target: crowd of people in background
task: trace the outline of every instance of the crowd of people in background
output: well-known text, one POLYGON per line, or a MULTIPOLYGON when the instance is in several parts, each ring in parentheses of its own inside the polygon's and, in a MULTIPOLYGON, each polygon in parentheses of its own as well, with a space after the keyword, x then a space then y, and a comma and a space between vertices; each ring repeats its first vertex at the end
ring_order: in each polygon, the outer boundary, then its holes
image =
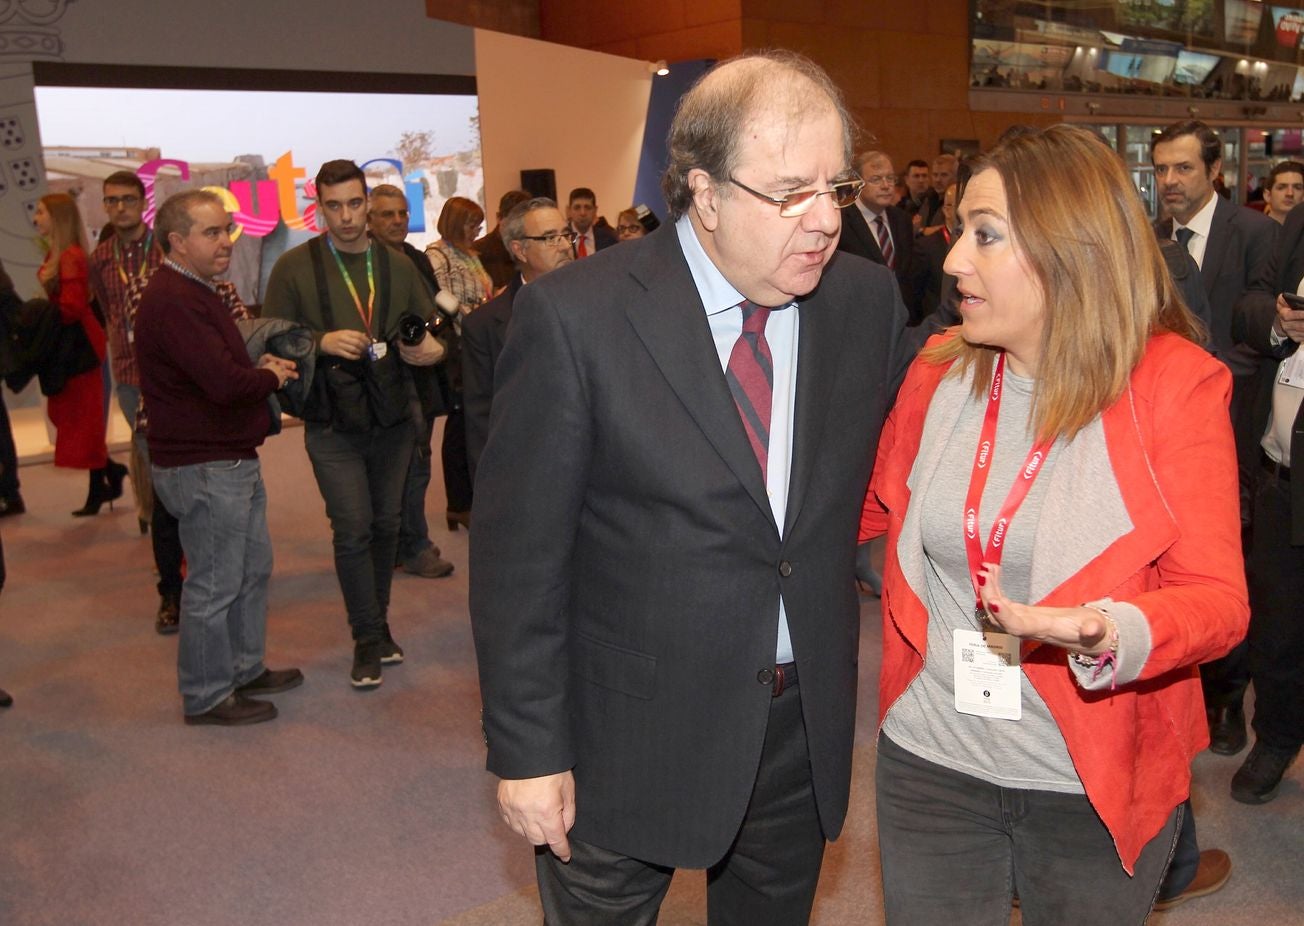
MULTIPOLYGON (((277 716, 267 697, 299 686, 302 672, 265 664, 267 595, 273 556, 257 449, 286 412, 302 419, 305 445, 327 516, 353 655, 349 684, 371 691, 406 657, 388 617, 394 571, 437 580, 456 570, 432 541, 425 509, 438 418, 448 530, 472 530, 471 596, 489 750, 504 819, 536 846, 543 906, 559 922, 586 915, 577 882, 631 915, 653 915, 675 866, 710 867, 712 908, 808 917, 825 840, 836 836, 847 802, 859 616, 850 571, 885 602, 877 793, 888 922, 955 922, 1018 897, 1027 922, 1121 922, 1219 890, 1232 871, 1227 852, 1199 847, 1190 797, 1190 759, 1203 748, 1235 756, 1248 746, 1244 694, 1255 685, 1254 743, 1231 783, 1231 797, 1248 805, 1271 801, 1304 740, 1304 479, 1291 480, 1304 391, 1304 162, 1278 162, 1251 208, 1220 196, 1222 142, 1207 124, 1183 120, 1155 134, 1150 151, 1163 215, 1152 225, 1117 153, 1083 128, 1013 129, 981 156, 908 159, 901 174, 881 144, 853 149, 851 120, 826 75, 797 55, 756 55, 718 66, 686 96, 671 130, 667 228, 642 204, 602 219, 594 190, 576 187, 563 204, 516 189, 500 197, 490 230, 480 203, 448 198, 424 252, 408 244, 407 196, 342 159, 323 163, 314 180, 321 234, 279 256, 255 318, 222 276, 231 262, 230 216, 214 194, 187 190, 170 197, 147 228, 141 180, 125 170, 102 182, 109 225, 89 257, 76 201, 64 193, 42 197, 33 220, 49 251, 38 272, 59 358, 39 371, 56 435, 54 464, 90 473, 82 518, 121 498, 128 472, 159 577, 155 630, 180 634, 177 675, 186 724, 247 725, 277 716), (107 456, 105 358, 134 436, 127 467, 107 456), (1054 824, 1003 834, 999 808, 1011 792, 1054 824), (977 820, 972 832, 920 826, 922 806, 977 820), (870 566, 869 542, 888 536, 882 572, 870 566), (752 865, 787 869, 759 887, 752 865)), ((24 513, 11 436, 0 452, 0 516, 24 513)), ((6 326, 38 324, 0 277, 6 326)))

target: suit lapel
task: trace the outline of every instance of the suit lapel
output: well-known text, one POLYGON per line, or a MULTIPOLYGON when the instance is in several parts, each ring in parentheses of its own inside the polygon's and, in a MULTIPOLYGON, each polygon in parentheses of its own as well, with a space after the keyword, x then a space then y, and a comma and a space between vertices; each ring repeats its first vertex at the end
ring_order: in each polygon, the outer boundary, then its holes
POLYGON ((837 374, 842 353, 840 347, 846 316, 821 296, 818 288, 813 295, 799 302, 798 354, 793 429, 793 453, 785 518, 784 537, 788 536, 800 513, 813 472, 828 413, 830 391, 837 374))
POLYGON ((631 275, 643 288, 642 298, 632 300, 625 310, 629 322, 683 406, 771 524, 774 519, 761 471, 746 435, 724 375, 701 300, 681 250, 674 224, 668 223, 651 237, 643 259, 631 266, 631 275))
POLYGON ((868 258, 877 263, 886 264, 874 234, 858 208, 853 205, 844 211, 844 218, 860 241, 868 258))

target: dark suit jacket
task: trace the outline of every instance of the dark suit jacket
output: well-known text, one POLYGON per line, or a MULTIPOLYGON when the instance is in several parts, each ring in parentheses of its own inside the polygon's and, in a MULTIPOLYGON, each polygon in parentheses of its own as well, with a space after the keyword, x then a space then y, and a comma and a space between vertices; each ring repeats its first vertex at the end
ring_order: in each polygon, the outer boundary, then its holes
MULTIPOLYGON (((894 206, 888 206, 884 211, 892 238, 895 255, 895 273, 903 299, 913 319, 917 313, 909 280, 909 271, 913 253, 915 238, 910 218, 904 211, 894 206)), ((885 266, 885 261, 876 237, 858 208, 854 205, 842 210, 842 228, 837 246, 839 250, 858 255, 885 266)))
POLYGON ((894 355, 906 314, 890 273, 863 260, 831 261, 817 290, 801 302, 790 492, 782 537, 773 518, 762 477, 729 391, 707 320, 672 222, 650 235, 554 271, 520 292, 498 369, 489 438, 479 464, 470 563, 470 608, 479 664, 489 771, 509 779, 573 771, 577 788, 575 838, 652 863, 702 868, 720 860, 738 831, 752 791, 773 699, 758 674, 774 665, 779 598, 783 596, 796 657, 815 799, 825 835, 839 835, 848 802, 856 693, 859 608, 853 577, 858 518, 882 422, 907 359, 894 355))
MULTIPOLYGON (((1251 372, 1254 363, 1245 361, 1249 355, 1243 351, 1234 354, 1231 327, 1234 306, 1253 281, 1264 274, 1271 258, 1278 228, 1277 223, 1258 212, 1242 207, 1216 196, 1216 204, 1200 275, 1209 299, 1211 314, 1211 343, 1213 352, 1231 367, 1234 374, 1242 375, 1251 372)), ((1154 224, 1159 239, 1172 238, 1172 218, 1165 218, 1154 224)))
MULTIPOLYGON (((950 248, 950 240, 946 231, 940 230, 936 233, 921 236, 915 240, 911 264, 907 274, 910 295, 908 301, 912 311, 912 322, 936 312, 941 302, 943 286, 946 275, 943 269, 944 262, 950 248)), ((953 278, 950 287, 955 287, 953 278)))
POLYGON ((494 388, 494 374, 512 315, 513 302, 524 281, 517 272, 504 292, 466 317, 462 326, 462 381, 467 453, 471 476, 474 480, 481 454, 487 440, 494 388))
MULTIPOLYGON (((1276 315, 1275 300, 1279 292, 1295 292, 1304 276, 1304 209, 1292 209, 1281 230, 1270 264, 1263 276, 1255 280, 1250 290, 1236 303, 1232 334, 1236 340, 1252 348, 1267 359, 1252 391, 1250 419, 1255 433, 1262 437, 1270 418, 1273 386, 1279 361, 1293 354, 1300 346, 1288 337, 1278 346, 1271 345, 1270 334, 1276 315)), ((1293 423, 1289 460, 1281 461, 1291 466, 1294 477, 1290 482, 1292 543, 1304 546, 1304 475, 1304 420, 1304 404, 1293 423)))
POLYGON ((495 289, 507 285, 511 280, 516 272, 514 261, 502 240, 500 232, 500 226, 496 225, 491 231, 473 243, 473 249, 480 258, 482 264, 491 277, 495 289))

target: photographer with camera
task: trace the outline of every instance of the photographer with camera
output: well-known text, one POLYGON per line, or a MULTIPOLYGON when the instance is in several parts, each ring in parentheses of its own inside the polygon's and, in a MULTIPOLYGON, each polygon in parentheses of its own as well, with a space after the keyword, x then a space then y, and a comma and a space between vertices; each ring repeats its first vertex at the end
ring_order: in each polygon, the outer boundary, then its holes
MULTIPOLYGON (((422 404, 422 420, 404 484, 396 566, 407 573, 427 578, 448 577, 454 570, 453 564, 441 558, 441 550, 431 542, 425 510, 426 495, 431 479, 431 448, 435 419, 452 411, 453 402, 447 369, 455 356, 455 333, 451 321, 458 309, 458 302, 452 294, 441 289, 426 254, 406 241, 409 228, 409 207, 405 192, 390 184, 380 184, 369 192, 367 221, 370 237, 408 256, 426 284, 437 310, 431 315, 432 332, 448 348, 444 362, 429 368, 415 368, 412 372, 422 404)), ((405 316, 400 321, 400 339, 414 345, 425 320, 418 316, 405 316)))
POLYGON ((401 316, 430 317, 432 306, 428 291, 412 263, 367 236, 367 198, 364 173, 350 160, 334 160, 323 164, 315 179, 318 220, 326 225, 326 233, 282 254, 272 271, 265 295, 263 316, 287 318, 311 328, 319 337, 317 367, 305 420, 305 443, 332 527, 335 563, 354 643, 351 684, 361 690, 381 685, 383 664, 401 663, 404 655, 388 625, 388 606, 398 540, 403 487, 416 436, 416 391, 407 366, 431 366, 444 357, 444 346, 427 330, 411 345, 396 338, 401 316))

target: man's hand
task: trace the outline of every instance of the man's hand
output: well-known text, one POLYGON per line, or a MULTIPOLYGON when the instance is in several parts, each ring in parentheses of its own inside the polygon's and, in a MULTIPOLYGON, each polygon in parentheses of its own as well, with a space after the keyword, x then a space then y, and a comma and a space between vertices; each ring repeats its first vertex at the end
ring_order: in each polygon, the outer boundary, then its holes
POLYGON ((444 346, 427 330, 421 342, 412 346, 400 343, 399 348, 400 357, 405 362, 414 366, 429 366, 437 363, 444 358, 445 352, 444 346))
POLYGON ((259 358, 258 368, 270 370, 276 375, 278 382, 278 390, 283 387, 288 380, 299 378, 295 362, 268 354, 264 354, 259 358))
POLYGON ((571 855, 567 835, 575 820, 575 789, 572 771, 529 779, 501 780, 498 789, 498 800, 501 815, 510 828, 537 846, 547 845, 562 862, 569 862, 571 855))
POLYGON ((1282 295, 1278 295, 1276 302, 1277 318, 1274 323, 1274 328, 1279 336, 1287 337, 1298 343, 1304 343, 1304 311, 1293 310, 1285 301, 1282 295))
POLYGON ((325 353, 352 360, 360 359, 369 347, 371 340, 364 332, 346 329, 327 332, 323 335, 320 344, 321 350, 325 353))

